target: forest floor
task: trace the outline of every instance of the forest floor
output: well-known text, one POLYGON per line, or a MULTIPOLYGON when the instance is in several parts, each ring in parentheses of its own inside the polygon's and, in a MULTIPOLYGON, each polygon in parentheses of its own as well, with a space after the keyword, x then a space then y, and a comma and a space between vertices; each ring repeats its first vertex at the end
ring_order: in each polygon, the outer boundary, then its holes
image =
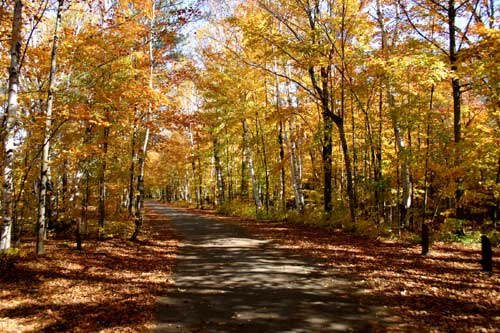
POLYGON ((168 223, 160 217, 150 214, 139 242, 132 242, 117 238, 85 242, 81 252, 75 250, 75 243, 62 240, 48 240, 46 244, 46 255, 36 258, 34 254, 34 242, 24 241, 20 258, 16 265, 0 275, 0 332, 12 333, 31 332, 139 332, 150 331, 154 326, 154 314, 156 307, 157 297, 164 294, 166 289, 171 283, 171 268, 174 261, 178 243, 168 223))
POLYGON ((480 257, 480 248, 461 244, 439 243, 432 243, 430 253, 426 256, 420 256, 421 249, 419 245, 400 241, 376 239, 349 234, 342 231, 282 222, 266 221, 220 216, 210 210, 188 210, 215 219, 237 224, 264 239, 276 240, 285 248, 323 260, 340 276, 352 281, 353 286, 365 291, 356 295, 361 304, 385 307, 399 316, 406 325, 400 328, 404 331, 440 332, 500 332, 500 248, 494 248, 493 274, 489 275, 481 272, 480 257))
MULTIPOLYGON (((172 272, 179 246, 172 227, 164 215, 148 211, 149 220, 139 241, 135 243, 116 238, 85 242, 83 252, 74 251, 74 243, 62 240, 48 240, 46 248, 47 255, 37 258, 33 254, 34 242, 24 242, 20 261, 12 268, 0 274, 0 332, 142 332, 152 330, 155 326, 154 314, 158 307, 157 301, 173 288, 172 272)), ((480 272, 480 248, 456 244, 434 243, 428 256, 420 256, 420 247, 414 244, 387 240, 377 240, 344 233, 339 231, 282 222, 262 221, 220 216, 211 211, 186 209, 185 212, 241 227, 263 240, 277 241, 281 249, 307 256, 325 263, 339 279, 349 280, 353 289, 364 291, 356 294, 356 301, 366 307, 377 306, 397 314, 397 321, 406 324, 399 327, 401 331, 444 332, 500 332, 500 251, 495 247, 493 272, 491 276, 480 272)))

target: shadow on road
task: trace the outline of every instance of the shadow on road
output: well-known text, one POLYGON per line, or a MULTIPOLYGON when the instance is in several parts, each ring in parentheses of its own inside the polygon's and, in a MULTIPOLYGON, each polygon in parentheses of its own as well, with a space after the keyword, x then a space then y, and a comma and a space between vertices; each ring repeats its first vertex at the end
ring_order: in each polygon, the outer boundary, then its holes
POLYGON ((353 289, 349 280, 337 277, 320 262, 281 248, 269 240, 262 240, 250 235, 237 226, 193 215, 151 202, 148 208, 158 213, 167 215, 183 242, 180 247, 174 272, 175 285, 169 293, 160 299, 157 315, 158 324, 155 332, 325 332, 347 331, 366 332, 385 331, 384 326, 390 322, 384 309, 363 307, 356 300, 355 294, 363 291, 353 289))

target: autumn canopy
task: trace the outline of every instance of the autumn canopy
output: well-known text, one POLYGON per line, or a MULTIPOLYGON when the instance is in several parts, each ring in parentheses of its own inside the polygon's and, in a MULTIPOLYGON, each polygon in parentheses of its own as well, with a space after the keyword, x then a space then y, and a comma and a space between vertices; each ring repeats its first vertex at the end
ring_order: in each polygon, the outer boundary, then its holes
POLYGON ((280 0, 227 1, 111 0, 100 1, 48 0, 33 1, 3 0, 0 9, 0 42, 2 131, 2 213, 0 249, 12 248, 26 235, 37 235, 36 253, 44 254, 44 240, 52 235, 75 235, 79 248, 84 237, 103 236, 115 227, 136 240, 143 224, 145 197, 180 202, 201 208, 214 207, 225 213, 301 221, 375 235, 418 234, 425 223, 436 238, 477 240, 485 234, 495 243, 499 240, 497 225, 500 197, 500 58, 499 5, 498 1, 462 0, 444 2, 428 0, 318 1, 280 0))

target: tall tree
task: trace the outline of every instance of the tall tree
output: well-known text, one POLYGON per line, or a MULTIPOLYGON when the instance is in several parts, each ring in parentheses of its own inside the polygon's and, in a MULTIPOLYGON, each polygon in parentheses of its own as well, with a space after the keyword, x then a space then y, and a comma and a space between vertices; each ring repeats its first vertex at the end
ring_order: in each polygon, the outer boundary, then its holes
POLYGON ((5 250, 11 247, 12 220, 13 214, 12 205, 12 201, 14 186, 14 179, 13 168, 15 144, 15 135, 18 119, 19 107, 18 102, 19 84, 22 29, 22 16, 23 2, 20 0, 16 0, 14 6, 12 26, 9 73, 8 96, 7 107, 3 116, 1 133, 2 155, 2 224, 0 230, 0 250, 5 250))
POLYGON ((55 79, 57 67, 57 56, 59 37, 59 29, 61 22, 64 0, 58 0, 58 5, 57 9, 54 29, 48 82, 47 103, 47 107, 45 113, 45 119, 44 136, 41 164, 39 199, 37 234, 37 242, 36 251, 37 255, 41 255, 45 253, 44 244, 44 240, 46 236, 46 230, 48 223, 47 208, 50 203, 49 200, 50 174, 50 149, 52 130, 52 123, 54 100, 55 79))

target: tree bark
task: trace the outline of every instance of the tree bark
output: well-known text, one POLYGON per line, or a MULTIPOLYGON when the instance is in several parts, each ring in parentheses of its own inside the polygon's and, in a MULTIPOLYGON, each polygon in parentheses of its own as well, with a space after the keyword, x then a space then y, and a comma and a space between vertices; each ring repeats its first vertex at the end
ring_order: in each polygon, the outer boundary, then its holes
POLYGON ((279 146, 280 166, 280 193, 279 191, 281 205, 284 209, 286 206, 286 180, 285 161, 284 140, 283 135, 284 125, 282 120, 281 119, 279 125, 278 142, 279 146))
MULTIPOLYGON (((451 80, 453 104, 453 110, 454 140, 455 146, 454 148, 455 166, 459 167, 462 163, 462 160, 460 144, 462 140, 461 135, 461 86, 460 79, 456 77, 455 73, 457 72, 457 49, 456 42, 457 44, 456 36, 457 30, 455 20, 456 22, 457 9, 456 9, 454 0, 448 0, 448 19, 449 41, 449 59, 453 76, 451 80)), ((464 218, 464 214, 462 202, 462 197, 464 193, 463 182, 463 177, 459 177, 456 179, 457 187, 455 195, 456 205, 456 216, 459 220, 464 218)))
POLYGON ((426 140, 425 138, 426 146, 425 158, 424 177, 424 195, 422 209, 422 225, 425 224, 425 219, 426 219, 428 203, 429 191, 429 171, 430 149, 430 131, 431 127, 430 120, 430 116, 433 109, 434 85, 431 88, 430 97, 429 108, 426 119, 426 140))
POLYGON ((219 152, 220 146, 219 142, 217 138, 213 138, 213 149, 215 169, 215 173, 217 186, 217 205, 224 205, 225 199, 225 186, 222 168, 220 158, 219 152))
POLYGON ((11 56, 9 68, 8 95, 7 106, 2 123, 1 140, 3 157, 2 170, 2 182, 2 224, 0 227, 0 251, 9 249, 11 245, 12 221, 13 214, 12 203, 12 199, 14 187, 14 176, 13 172, 14 154, 15 147, 14 142, 14 136, 17 125, 18 109, 19 78, 20 64, 19 65, 21 47, 22 12, 23 4, 21 0, 16 0, 14 6, 10 55, 11 56))
POLYGON ((302 191, 302 182, 298 168, 297 151, 295 135, 294 131, 295 127, 293 119, 289 120, 289 128, 290 136, 287 135, 285 130, 285 140, 287 144, 290 156, 290 163, 291 177, 292 187, 294 192, 295 204, 296 208, 300 211, 303 211, 304 207, 304 199, 302 191))
POLYGON ((411 201, 411 190, 412 186, 411 182, 409 165, 408 158, 408 154, 405 142, 400 129, 395 120, 394 123, 394 130, 399 160, 401 161, 402 194, 400 208, 400 220, 403 226, 407 227, 408 221, 408 211, 411 207, 412 202, 411 201))
POLYGON ((133 212, 135 193, 134 187, 135 173, 136 148, 137 132, 137 119, 135 119, 132 133, 131 144, 131 160, 129 169, 130 175, 129 181, 128 198, 128 211, 129 217, 133 216, 133 212))
POLYGON ((264 136, 262 129, 261 130, 261 140, 263 151, 262 150, 264 168, 265 170, 265 202, 266 212, 270 211, 269 210, 270 202, 270 180, 268 163, 267 152, 266 144, 264 136))
POLYGON ((257 180, 256 177, 250 144, 248 136, 248 125, 246 119, 242 119, 244 141, 245 145, 244 149, 247 161, 248 161, 248 166, 250 174, 252 185, 252 192, 254 201, 256 208, 260 210, 262 208, 262 204, 258 194, 257 180))
POLYGON ((49 194, 50 170, 50 154, 52 118, 54 97, 55 76, 57 68, 57 57, 59 25, 61 24, 62 10, 64 0, 59 0, 53 37, 53 42, 51 56, 51 60, 48 84, 47 107, 45 114, 46 120, 45 118, 44 138, 42 154, 39 197, 39 204, 37 230, 37 238, 36 251, 37 255, 41 255, 45 253, 44 246, 44 241, 46 233, 47 223, 47 209, 50 204, 48 198, 49 194))
MULTIPOLYGON (((144 186, 145 166, 147 155, 147 151, 149 140, 150 130, 148 125, 146 124, 144 139, 138 164, 140 169, 138 179, 138 191, 139 195, 137 199, 136 209, 135 228, 134 232, 131 237, 132 242, 136 240, 142 229, 144 218, 144 210, 145 190, 144 186)), ((153 78, 154 64, 153 43, 156 14, 156 4, 155 0, 151 0, 151 8, 150 29, 148 38, 149 54, 149 88, 151 92, 153 89, 153 78)), ((145 119, 147 124, 148 120, 152 111, 152 103, 150 102, 145 119)))
POLYGON ((145 166, 145 162, 147 154, 147 148, 149 140, 149 128, 146 128, 144 140, 139 159, 138 163, 140 168, 138 178, 137 187, 138 197, 136 203, 135 228, 133 235, 131 236, 131 240, 135 241, 140 233, 141 232, 144 220, 144 209, 145 191, 144 184, 145 166))
POLYGON ((320 88, 316 77, 315 68, 310 66, 309 71, 309 75, 312 83, 321 101, 321 111, 323 122, 322 135, 323 139, 322 144, 322 159, 323 165, 324 189, 323 193, 324 201, 324 211, 327 213, 331 213, 333 208, 332 201, 332 158, 333 146, 332 133, 334 125, 334 119, 336 116, 331 110, 329 104, 330 100, 330 96, 328 88, 329 69, 322 67, 320 68, 321 86, 320 88))
POLYGON ((98 208, 99 216, 98 220, 100 228, 103 228, 105 224, 106 214, 106 179, 107 161, 108 145, 108 141, 110 129, 109 127, 104 127, 103 132, 102 154, 103 153, 101 160, 101 166, 99 176, 99 195, 98 208))
POLYGON ((343 122, 341 124, 337 124, 338 129, 341 142, 341 146, 343 151, 344 161, 346 170, 347 184, 347 191, 349 203, 349 206, 351 221, 354 225, 356 221, 356 216, 355 212, 356 206, 353 184, 351 161, 347 140, 344 127, 343 122))

